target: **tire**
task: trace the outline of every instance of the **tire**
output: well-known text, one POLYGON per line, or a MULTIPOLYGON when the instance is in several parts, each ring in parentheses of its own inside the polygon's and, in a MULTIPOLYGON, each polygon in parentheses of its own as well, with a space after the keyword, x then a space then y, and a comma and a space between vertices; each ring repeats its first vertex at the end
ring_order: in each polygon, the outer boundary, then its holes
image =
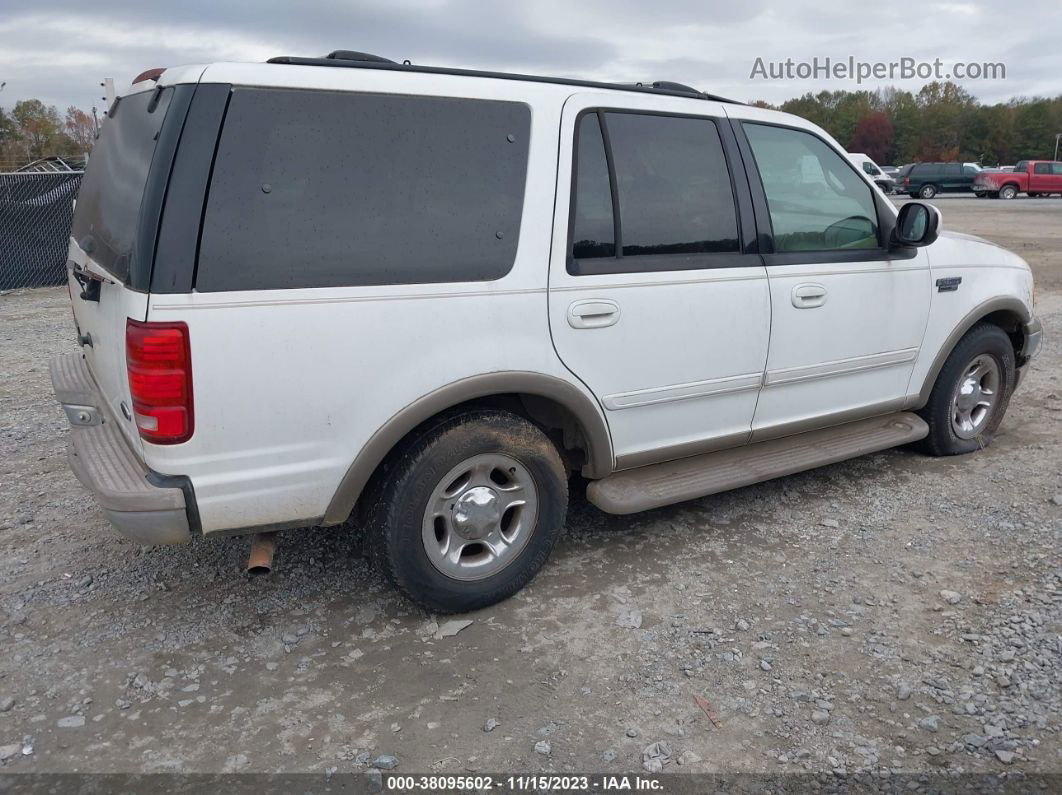
POLYGON ((1018 194, 1016 187, 1012 185, 1006 185, 1000 189, 999 194, 998 193, 1000 199, 1011 200, 1015 198, 1018 194))
POLYGON ((983 322, 977 324, 963 336, 948 357, 938 377, 926 406, 918 412, 930 427, 930 434, 917 445, 923 452, 936 456, 964 454, 989 446, 1005 414, 1015 383, 1015 356, 1013 346, 1007 334, 997 326, 983 322), (972 378, 977 380, 976 392, 971 389, 960 395, 960 389, 972 378), (987 402, 989 406, 981 407, 981 401, 987 402), (980 376, 983 366, 988 371, 980 376))
POLYGON ((975 197, 979 199, 983 199, 986 198, 986 192, 981 191, 979 192, 974 192, 975 197))
POLYGON ((1026 194, 1031 198, 1036 198, 1040 196, 1042 194, 1035 192, 1030 192, 1026 194))
POLYGON ((449 613, 479 609, 504 600, 524 587, 541 569, 563 531, 568 503, 567 472, 558 450, 542 430, 524 418, 502 409, 475 409, 439 417, 395 454, 373 491, 369 520, 371 554, 379 569, 409 598, 432 612, 449 613), (506 510, 504 500, 524 499, 506 510))
POLYGON ((938 192, 937 186, 930 184, 925 184, 919 189, 918 194, 920 198, 928 200, 934 198, 938 192))

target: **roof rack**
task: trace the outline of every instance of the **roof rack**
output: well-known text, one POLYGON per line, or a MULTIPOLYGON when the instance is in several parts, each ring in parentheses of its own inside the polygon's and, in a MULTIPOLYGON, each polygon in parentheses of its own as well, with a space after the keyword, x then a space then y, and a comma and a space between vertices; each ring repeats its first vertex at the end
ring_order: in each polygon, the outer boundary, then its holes
POLYGON ((267 63, 277 64, 372 69, 486 78, 533 82, 601 89, 618 90, 696 98, 732 104, 745 104, 734 100, 700 91, 683 84, 669 81, 623 84, 514 73, 414 65, 409 60, 398 63, 372 54, 346 50, 336 50, 323 57, 280 56, 268 59, 267 63))

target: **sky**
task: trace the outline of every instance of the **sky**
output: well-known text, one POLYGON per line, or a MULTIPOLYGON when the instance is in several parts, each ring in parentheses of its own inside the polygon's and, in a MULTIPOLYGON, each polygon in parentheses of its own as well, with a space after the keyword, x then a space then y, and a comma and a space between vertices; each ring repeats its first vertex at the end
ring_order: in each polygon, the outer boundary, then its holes
POLYGON ((742 101, 763 99, 774 104, 809 91, 871 89, 891 85, 916 91, 926 80, 782 79, 752 79, 757 57, 767 66, 772 62, 811 62, 813 58, 887 63, 908 57, 925 62, 940 58, 947 72, 955 61, 1004 63, 1006 79, 956 81, 984 102, 1062 94, 1062 2, 1051 0, 939 2, 932 0, 902 0, 863 2, 836 0, 442 0, 186 0, 163 2, 120 0, 3 0, 0 18, 0 107, 12 107, 17 100, 35 97, 60 108, 102 106, 100 81, 113 76, 119 89, 145 68, 217 61, 263 61, 275 55, 322 55, 334 49, 359 50, 417 64, 519 72, 619 82, 670 80, 742 101))

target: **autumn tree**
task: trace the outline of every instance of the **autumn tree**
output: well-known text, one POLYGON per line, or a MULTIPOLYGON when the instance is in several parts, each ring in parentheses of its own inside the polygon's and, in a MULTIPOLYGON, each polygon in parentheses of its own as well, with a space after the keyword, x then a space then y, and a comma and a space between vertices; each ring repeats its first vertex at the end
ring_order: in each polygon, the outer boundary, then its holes
POLYGON ((95 123, 91 116, 84 111, 74 106, 69 106, 63 122, 63 131, 78 152, 88 152, 93 146, 96 135, 95 123))
POLYGON ((25 142, 30 158, 38 158, 54 153, 53 149, 61 132, 61 124, 58 112, 54 106, 47 106, 38 99, 18 101, 14 107, 12 113, 18 125, 21 136, 25 142))
POLYGON ((892 149, 894 132, 892 123, 883 111, 873 111, 860 118, 857 123, 850 144, 850 150, 867 154, 872 160, 881 163, 886 163, 892 149))

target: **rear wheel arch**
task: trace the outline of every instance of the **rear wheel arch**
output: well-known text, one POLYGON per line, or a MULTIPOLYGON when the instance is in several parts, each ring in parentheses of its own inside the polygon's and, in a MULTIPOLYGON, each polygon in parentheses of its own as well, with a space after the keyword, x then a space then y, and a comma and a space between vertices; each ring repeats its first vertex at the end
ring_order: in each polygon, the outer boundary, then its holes
POLYGON ((349 518, 360 497, 394 452, 420 433, 457 411, 477 407, 503 408, 525 417, 541 427, 553 440, 561 454, 588 477, 603 477, 613 470, 613 457, 611 439, 603 412, 594 399, 569 382, 554 376, 531 372, 498 372, 469 377, 440 388, 418 399, 395 414, 375 432, 358 454, 344 476, 325 513, 324 525, 340 524, 349 518))
POLYGON ((1032 317, 1027 307, 1017 298, 1000 297, 986 301, 967 314, 953 330, 937 354, 925 378, 917 399, 909 408, 920 409, 926 405, 939 375, 951 353, 970 329, 980 322, 986 322, 999 327, 1009 336, 1017 357, 1024 345, 1024 333, 1023 324, 1032 317))

